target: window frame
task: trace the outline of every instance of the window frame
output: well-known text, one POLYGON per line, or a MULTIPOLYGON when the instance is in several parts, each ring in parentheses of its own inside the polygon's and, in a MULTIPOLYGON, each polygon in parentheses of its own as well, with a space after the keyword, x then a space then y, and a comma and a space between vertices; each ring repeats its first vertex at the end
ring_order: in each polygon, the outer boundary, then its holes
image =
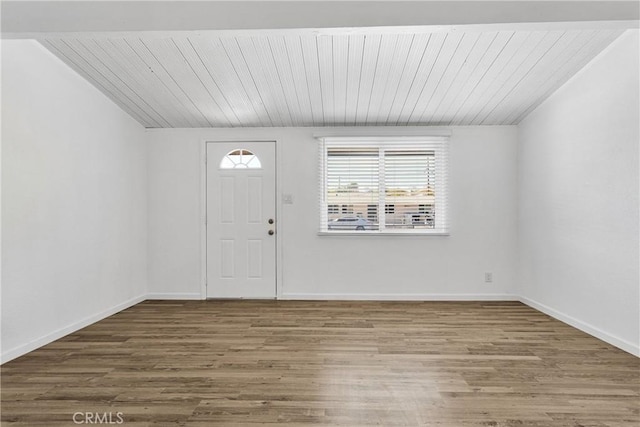
POLYGON ((319 200, 320 216, 319 220, 320 226, 318 235, 341 235, 376 236, 392 235, 413 236, 449 236, 449 211, 448 200, 449 192, 448 185, 449 165, 448 161, 449 141, 449 136, 431 136, 391 137, 383 137, 319 137, 320 189, 319 200), (378 206, 384 207, 378 209, 378 229, 372 230, 368 229, 356 231, 330 230, 328 226, 328 209, 327 194, 328 190, 327 173, 327 154, 330 148, 370 148, 378 150, 380 167, 377 175, 378 185, 378 206), (397 203, 387 198, 385 190, 384 155, 387 150, 416 150, 416 149, 433 151, 436 172, 435 193, 433 220, 438 226, 432 229, 408 229, 386 228, 385 219, 386 208, 397 203))

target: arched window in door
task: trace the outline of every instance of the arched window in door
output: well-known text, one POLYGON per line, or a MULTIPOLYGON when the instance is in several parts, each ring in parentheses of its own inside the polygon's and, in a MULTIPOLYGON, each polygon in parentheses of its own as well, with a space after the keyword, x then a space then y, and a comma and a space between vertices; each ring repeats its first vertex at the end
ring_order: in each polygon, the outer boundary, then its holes
POLYGON ((237 149, 230 152, 224 156, 220 163, 220 169, 261 169, 261 163, 258 157, 250 151, 245 149, 237 149))

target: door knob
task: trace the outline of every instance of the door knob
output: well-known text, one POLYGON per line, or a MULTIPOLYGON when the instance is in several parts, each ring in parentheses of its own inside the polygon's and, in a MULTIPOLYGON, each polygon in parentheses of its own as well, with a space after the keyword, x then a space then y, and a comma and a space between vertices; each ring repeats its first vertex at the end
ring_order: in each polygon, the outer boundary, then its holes
POLYGON ((269 235, 273 235, 274 234, 274 230, 269 230, 268 233, 269 235))
POLYGON ((269 224, 273 224, 274 222, 274 220, 270 218, 268 221, 269 224))

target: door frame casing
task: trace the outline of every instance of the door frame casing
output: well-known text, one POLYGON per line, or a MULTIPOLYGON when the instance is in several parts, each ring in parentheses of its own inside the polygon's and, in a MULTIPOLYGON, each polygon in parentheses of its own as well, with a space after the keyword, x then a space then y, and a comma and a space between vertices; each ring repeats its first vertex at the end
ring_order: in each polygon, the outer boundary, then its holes
POLYGON ((275 190, 276 245, 275 264, 275 270, 276 274, 275 281, 275 299, 281 299, 282 291, 282 235, 283 227, 281 215, 282 210, 280 192, 281 185, 279 169, 280 161, 280 153, 278 139, 258 139, 234 138, 214 139, 208 138, 201 140, 200 147, 200 247, 201 256, 200 258, 201 268, 201 300, 207 300, 207 144, 224 143, 273 143, 275 151, 275 190))

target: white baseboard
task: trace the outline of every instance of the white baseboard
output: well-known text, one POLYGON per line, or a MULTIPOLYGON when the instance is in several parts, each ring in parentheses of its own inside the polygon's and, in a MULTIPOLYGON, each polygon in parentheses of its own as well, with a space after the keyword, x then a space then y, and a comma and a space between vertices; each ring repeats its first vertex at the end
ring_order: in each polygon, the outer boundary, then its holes
POLYGON ((345 300, 392 301, 519 301, 518 297, 511 294, 359 294, 325 293, 284 293, 278 297, 282 300, 345 300))
POLYGON ((523 303, 556 319, 561 321, 582 331, 638 357, 640 357, 640 346, 606 332, 592 325, 556 310, 546 305, 534 300, 521 296, 518 299, 523 303))
POLYGON ((146 295, 146 300, 202 300, 202 297, 200 293, 152 293, 146 295))
POLYGON ((0 355, 0 363, 4 363, 23 355, 83 328, 103 319, 144 301, 147 295, 141 295, 131 299, 94 315, 85 318, 79 321, 34 340, 4 352, 0 355))

